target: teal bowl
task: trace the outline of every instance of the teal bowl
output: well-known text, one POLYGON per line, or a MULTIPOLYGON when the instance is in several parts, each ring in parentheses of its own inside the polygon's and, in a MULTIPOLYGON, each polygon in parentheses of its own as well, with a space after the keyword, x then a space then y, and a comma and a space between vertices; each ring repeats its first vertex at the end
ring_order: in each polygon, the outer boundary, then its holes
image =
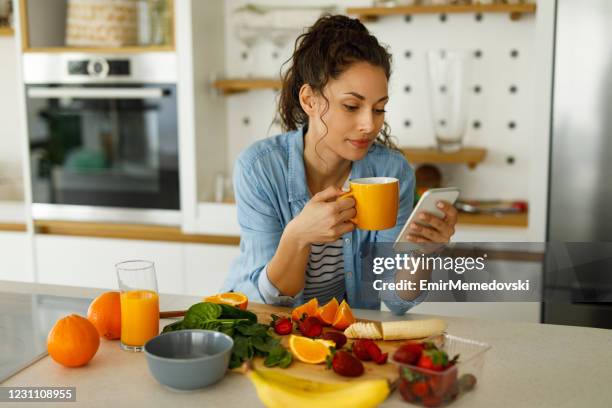
POLYGON ((144 351, 149 369, 153 377, 160 383, 171 388, 182 390, 192 390, 205 387, 219 381, 226 374, 233 345, 233 339, 229 336, 220 332, 205 330, 179 330, 158 335, 147 342, 144 347, 144 351))

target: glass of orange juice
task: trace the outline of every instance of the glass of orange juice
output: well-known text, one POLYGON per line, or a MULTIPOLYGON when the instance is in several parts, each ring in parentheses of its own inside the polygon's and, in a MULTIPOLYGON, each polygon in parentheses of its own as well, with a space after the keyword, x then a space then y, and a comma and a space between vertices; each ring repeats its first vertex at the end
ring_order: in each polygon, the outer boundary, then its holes
POLYGON ((121 349, 138 352, 143 350, 144 343, 159 334, 159 300, 154 262, 139 260, 132 260, 119 263, 116 266, 120 292, 121 316, 121 349))

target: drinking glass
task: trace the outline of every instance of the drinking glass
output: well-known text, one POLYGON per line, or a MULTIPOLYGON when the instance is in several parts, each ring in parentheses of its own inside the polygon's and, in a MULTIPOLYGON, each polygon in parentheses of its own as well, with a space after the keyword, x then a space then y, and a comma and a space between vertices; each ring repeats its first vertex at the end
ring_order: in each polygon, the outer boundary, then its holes
POLYGON ((443 51, 431 51, 427 53, 431 110, 434 130, 438 147, 442 152, 454 152, 460 150, 462 145, 462 140, 466 130, 468 116, 467 107, 467 98, 468 92, 470 53, 463 51, 443 51))
POLYGON ((147 341, 159 334, 159 297, 154 262, 142 260, 131 260, 116 264, 116 268, 120 292, 121 314, 121 349, 129 351, 140 352, 147 341))

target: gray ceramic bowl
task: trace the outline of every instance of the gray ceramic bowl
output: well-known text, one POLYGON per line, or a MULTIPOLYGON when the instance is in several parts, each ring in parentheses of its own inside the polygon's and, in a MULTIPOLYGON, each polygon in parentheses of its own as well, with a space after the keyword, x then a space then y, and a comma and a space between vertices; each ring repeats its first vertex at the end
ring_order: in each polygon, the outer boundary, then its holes
POLYGON ((179 390, 191 390, 204 387, 220 380, 225 374, 228 368, 233 343, 233 339, 227 335, 219 332, 204 330, 180 330, 159 335, 148 341, 144 346, 144 350, 149 368, 154 378, 162 384, 179 390))

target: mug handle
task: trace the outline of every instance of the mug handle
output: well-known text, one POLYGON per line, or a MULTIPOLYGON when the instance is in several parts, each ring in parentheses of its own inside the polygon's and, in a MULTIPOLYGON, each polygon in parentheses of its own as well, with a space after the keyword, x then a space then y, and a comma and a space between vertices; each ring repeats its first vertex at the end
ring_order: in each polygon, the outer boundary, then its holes
MULTIPOLYGON (((353 190, 348 192, 344 193, 337 198, 337 200, 340 200, 346 198, 351 197, 354 199, 355 199, 353 190)), ((351 222, 355 224, 357 224, 357 216, 355 217, 350 219, 351 222)))
POLYGON ((338 200, 350 197, 354 198, 354 193, 353 191, 349 191, 345 193, 344 193, 337 198, 337 200, 338 200))

